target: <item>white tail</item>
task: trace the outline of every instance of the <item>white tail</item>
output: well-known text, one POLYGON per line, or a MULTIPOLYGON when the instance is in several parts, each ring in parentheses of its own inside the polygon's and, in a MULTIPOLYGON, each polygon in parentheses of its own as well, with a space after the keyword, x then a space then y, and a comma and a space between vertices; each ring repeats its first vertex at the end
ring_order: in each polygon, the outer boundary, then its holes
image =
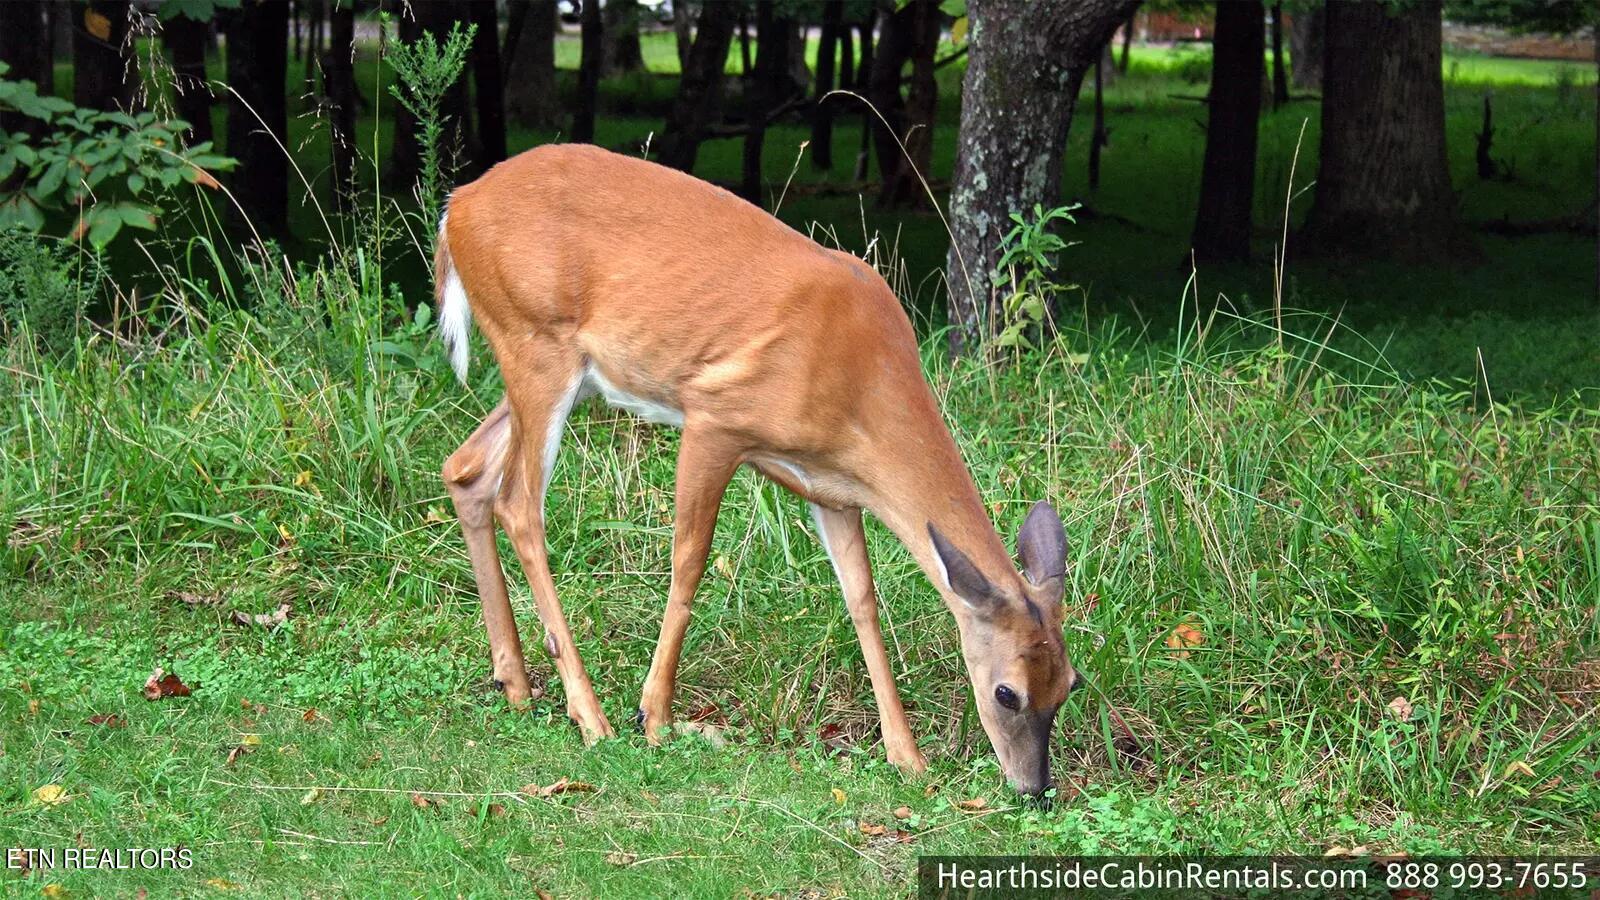
POLYGON ((466 385, 469 362, 472 313, 466 292, 451 260, 448 246, 447 231, 448 212, 441 219, 437 238, 436 261, 436 277, 438 281, 438 333, 447 350, 449 361, 459 381, 466 385))

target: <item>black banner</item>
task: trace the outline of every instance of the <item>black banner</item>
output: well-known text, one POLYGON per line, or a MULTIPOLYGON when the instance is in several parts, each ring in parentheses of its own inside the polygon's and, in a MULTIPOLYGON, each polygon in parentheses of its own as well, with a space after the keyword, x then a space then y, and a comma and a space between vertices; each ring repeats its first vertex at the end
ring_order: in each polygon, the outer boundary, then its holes
POLYGON ((1528 898, 1600 896, 1600 857, 1218 857, 1184 856, 1134 857, 973 856, 969 857, 918 857, 918 897, 925 898, 1182 897, 1382 897, 1441 898, 1508 897, 1528 898))

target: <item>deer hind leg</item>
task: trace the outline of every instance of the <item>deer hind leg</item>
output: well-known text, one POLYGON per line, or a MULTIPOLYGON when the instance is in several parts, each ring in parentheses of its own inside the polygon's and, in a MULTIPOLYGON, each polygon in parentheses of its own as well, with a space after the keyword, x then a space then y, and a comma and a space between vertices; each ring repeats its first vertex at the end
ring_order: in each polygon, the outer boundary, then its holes
POLYGON ((676 503, 672 557, 672 578, 658 642, 644 685, 638 713, 648 741, 655 745, 672 722, 671 710, 683 641, 688 627, 694 594, 703 574, 722 497, 740 461, 730 443, 720 435, 689 426, 684 429, 677 462, 675 496, 676 503))
POLYGON ((880 725, 888 760, 900 768, 917 772, 925 771, 927 764, 915 741, 891 671, 880 628, 877 603, 865 541, 861 512, 857 509, 835 510, 812 504, 811 511, 821 540, 839 579, 847 608, 855 628, 869 674, 880 717, 880 725))
POLYGON ((447 460, 443 468, 443 478, 455 508, 469 553, 489 641, 493 680, 514 706, 524 706, 531 698, 524 657, 496 545, 494 508, 501 486, 511 442, 511 416, 509 406, 503 401, 447 460))
POLYGON ((544 499, 566 418, 585 386, 582 361, 544 345, 519 349, 517 359, 536 360, 539 367, 503 367, 512 414, 512 437, 504 479, 494 512, 513 544, 532 588, 535 605, 545 631, 543 647, 554 663, 566 693, 569 716, 578 724, 588 744, 613 734, 582 661, 560 603, 550 570, 544 520, 544 499))

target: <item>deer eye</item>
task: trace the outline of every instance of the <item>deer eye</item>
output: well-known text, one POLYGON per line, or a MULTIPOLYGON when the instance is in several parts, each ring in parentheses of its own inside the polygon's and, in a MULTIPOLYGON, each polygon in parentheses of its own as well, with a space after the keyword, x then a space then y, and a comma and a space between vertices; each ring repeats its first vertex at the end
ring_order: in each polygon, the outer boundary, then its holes
POLYGON ((1020 701, 1013 689, 1006 685, 998 685, 995 690, 995 699, 1002 706, 1010 710, 1015 711, 1019 710, 1020 706, 1020 701))

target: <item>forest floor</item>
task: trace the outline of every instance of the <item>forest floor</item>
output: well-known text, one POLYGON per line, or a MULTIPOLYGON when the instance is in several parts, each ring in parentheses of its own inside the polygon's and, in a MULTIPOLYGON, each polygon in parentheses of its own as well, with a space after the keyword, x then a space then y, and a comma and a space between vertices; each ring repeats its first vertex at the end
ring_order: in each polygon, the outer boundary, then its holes
MULTIPOLYGON (((1 349, 0 510, 0 847, 189 847, 185 871, 4 871, 5 892, 303 895, 906 895, 920 855, 988 853, 1590 853, 1600 836, 1600 412, 1571 389, 1600 385, 1593 331, 1582 334, 1594 248, 1581 237, 1483 238, 1484 258, 1459 273, 1291 262, 1286 330, 1271 328, 1268 265, 1199 276, 1208 299, 1224 286, 1242 312, 1180 324, 1185 180, 1200 164, 1193 103, 1161 97, 1196 91, 1169 66, 1142 76, 1139 68, 1113 90, 1114 158, 1063 266, 1091 297, 1058 343, 1005 369, 945 361, 930 337, 926 367, 999 529, 1012 535, 1031 501, 1048 497, 1062 510, 1069 536, 1068 653, 1097 686, 1072 698, 1057 721, 1054 806, 1024 809, 1005 787, 974 715, 951 620, 903 550, 876 523, 868 527, 891 657, 931 771, 906 778, 883 761, 868 683, 826 559, 797 500, 745 472, 729 491, 688 639, 677 711, 700 727, 657 750, 629 729, 667 586, 675 435, 592 404, 575 413, 548 501, 552 568, 617 738, 586 750, 565 718, 559 680, 536 654, 534 709, 518 714, 487 686, 486 646, 464 548, 437 476, 439 463, 500 396, 489 365, 463 391, 442 359, 404 239, 311 259, 314 212, 303 219, 292 273, 278 263, 165 270, 180 317, 163 333, 80 331, 45 351, 16 334, 1 349), (158 666, 191 691, 152 702, 141 692, 158 666), (1518 402, 1501 402, 1500 384, 1522 377, 1518 402)), ((1469 221, 1570 215, 1585 203, 1594 114, 1585 92, 1535 80, 1493 87, 1517 181, 1480 184, 1452 157, 1469 221)), ((830 196, 802 161, 784 216, 829 222, 854 250, 891 221, 850 195, 830 196)), ((879 238, 915 273, 935 260, 936 218, 911 213, 879 238)), ((1267 118, 1262 172, 1281 192, 1300 119, 1294 105, 1267 118)), ((1480 88, 1451 83, 1451 145, 1459 157, 1480 88)), ((608 142, 641 140, 659 117, 603 121, 608 142)), ((527 587, 512 567, 512 600, 526 635, 537 633, 527 587)), ((736 147, 708 145, 705 174, 730 178, 736 147)), ((770 140, 775 193, 793 166, 770 140)), ((19 245, 41 272, 55 271, 45 245, 19 245)), ((188 266, 229 251, 201 237, 188 266)), ((948 177, 949 144, 941 140, 934 178, 948 177)), ((1314 172, 1313 121, 1300 164, 1314 172)))

